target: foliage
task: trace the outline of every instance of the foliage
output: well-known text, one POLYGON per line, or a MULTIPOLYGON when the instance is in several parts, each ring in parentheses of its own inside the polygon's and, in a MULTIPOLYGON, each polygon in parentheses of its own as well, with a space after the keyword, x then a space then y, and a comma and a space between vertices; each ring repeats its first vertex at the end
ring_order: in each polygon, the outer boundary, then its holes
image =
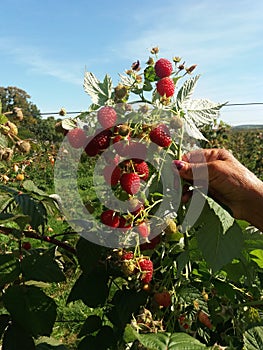
MULTIPOLYGON (((77 334, 72 349, 152 350, 175 349, 262 349, 263 309, 262 297, 263 275, 262 234, 247 224, 235 221, 226 209, 211 199, 197 187, 194 193, 204 205, 194 220, 190 220, 197 214, 191 208, 191 202, 181 204, 180 197, 185 183, 179 183, 170 173, 171 159, 180 159, 182 153, 198 145, 196 140, 207 147, 228 147, 241 158, 245 153, 240 146, 240 138, 226 126, 221 124, 216 130, 213 125, 222 105, 204 99, 196 100, 192 98, 199 76, 189 77, 192 70, 181 65, 178 58, 174 58, 173 80, 178 90, 172 98, 158 95, 154 86, 159 79, 154 72, 155 55, 142 71, 138 61, 126 73, 119 76, 121 86, 114 87, 108 74, 101 83, 90 71, 85 73, 84 88, 91 97, 93 103, 88 111, 74 119, 66 118, 61 123, 63 135, 73 128, 83 128, 91 138, 98 129, 97 112, 105 105, 114 107, 118 111, 121 125, 128 121, 132 137, 145 138, 150 148, 149 126, 161 122, 170 128, 173 138, 168 148, 151 147, 150 176, 147 189, 138 195, 145 207, 138 216, 127 213, 133 229, 122 232, 121 238, 131 239, 131 246, 107 246, 97 239, 104 237, 95 224, 99 221, 109 193, 105 188, 103 177, 96 168, 108 152, 104 151, 91 158, 82 150, 71 149, 66 138, 58 151, 57 145, 40 143, 32 144, 30 152, 25 154, 15 150, 13 158, 4 161, 1 168, 2 182, 0 189, 0 232, 3 236, 0 255, 1 308, 0 323, 3 350, 17 349, 23 344, 23 349, 69 349, 53 338, 62 339, 63 335, 54 328, 61 319, 67 321, 77 334), (137 236, 136 225, 145 220, 151 225, 151 220, 162 227, 157 235, 152 224, 149 238, 137 236), (145 276, 139 264, 143 258, 153 263, 152 279, 146 283, 142 282, 145 276), (91 215, 87 219, 83 207, 78 207, 71 177, 75 170, 77 175, 76 185, 84 206, 91 215), (66 221, 67 209, 76 216, 77 224, 85 228, 80 235, 66 221), (166 307, 157 303, 156 293, 169 292, 170 300, 166 307), (73 168, 70 156, 79 155, 79 164, 73 168), (17 173, 23 173, 24 179, 17 180, 17 173), (123 259, 126 253, 132 254, 130 259, 123 259), (169 204, 162 210, 162 203, 169 204)), ((248 164, 256 172, 262 150, 260 141, 256 144, 257 156, 248 164)), ((111 187, 117 199, 124 201, 129 197, 118 185, 111 187)), ((39 131, 40 138, 45 138, 44 121, 39 131)), ((245 137, 243 144, 251 151, 252 146, 245 137)), ((119 235, 110 230, 118 243, 119 235)), ((64 341, 69 330, 64 326, 64 341)), ((3 133, 3 139, 8 141, 8 133, 3 133)), ((0 124, 4 126, 6 122, 3 116, 0 124)), ((56 124, 51 117, 50 126, 56 124)))

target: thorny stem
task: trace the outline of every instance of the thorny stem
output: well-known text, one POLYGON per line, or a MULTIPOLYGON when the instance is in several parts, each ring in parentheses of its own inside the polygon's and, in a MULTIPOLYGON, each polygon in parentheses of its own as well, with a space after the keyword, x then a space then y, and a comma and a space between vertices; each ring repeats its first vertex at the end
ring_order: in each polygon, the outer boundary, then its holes
MULTIPOLYGON (((39 240, 50 243, 62 248, 67 251, 73 254, 74 256, 76 253, 76 249, 67 243, 58 240, 52 236, 41 235, 34 231, 23 230, 22 233, 25 237, 39 240)), ((7 235, 12 234, 13 229, 8 227, 0 226, 0 234, 2 234, 7 235)))

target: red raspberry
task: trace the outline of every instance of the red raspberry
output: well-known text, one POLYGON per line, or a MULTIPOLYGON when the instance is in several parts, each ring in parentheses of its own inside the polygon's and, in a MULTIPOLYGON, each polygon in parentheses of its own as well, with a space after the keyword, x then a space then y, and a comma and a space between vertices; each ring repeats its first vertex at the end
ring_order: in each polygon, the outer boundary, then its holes
POLYGON ((82 147, 86 144, 87 140, 86 134, 83 129, 79 128, 75 128, 68 131, 67 136, 69 142, 72 147, 77 149, 82 147))
POLYGON ((153 264, 151 260, 149 259, 144 258, 140 260, 138 264, 139 264, 140 271, 142 272, 141 280, 145 285, 145 283, 149 283, 152 279, 153 273, 153 264))
POLYGON ((27 241, 22 243, 22 248, 26 250, 30 250, 31 248, 31 243, 27 241))
POLYGON ((159 306, 168 307, 171 305, 171 296, 169 292, 168 291, 164 291, 162 292, 158 292, 154 294, 154 299, 159 306))
POLYGON ((93 142, 93 136, 89 136, 87 139, 87 146, 85 147, 85 151, 88 156, 92 157, 97 155, 100 151, 100 150, 97 143, 93 142))
POLYGON ((144 161, 137 163, 134 164, 134 168, 137 174, 140 175, 140 178, 145 181, 148 179, 149 175, 149 169, 148 164, 144 161))
POLYGON ((133 226, 127 221, 127 219, 125 217, 121 216, 120 219, 119 228, 123 229, 121 231, 125 232, 133 226))
POLYGON ((161 240, 161 236, 159 235, 157 235, 157 236, 153 238, 148 242, 146 242, 140 245, 140 249, 141 251, 148 250, 152 250, 159 244, 161 240))
POLYGON ((124 253, 121 258, 123 260, 132 260, 134 256, 133 252, 131 251, 124 253))
POLYGON ((125 173, 121 176, 120 180, 120 184, 123 190, 132 195, 136 194, 139 191, 140 187, 140 178, 138 174, 134 173, 125 173))
POLYGON ((169 60, 164 58, 161 58, 157 61, 156 62, 154 67, 156 75, 160 78, 162 78, 170 76, 173 70, 173 68, 172 64, 169 60))
POLYGON ((119 215, 114 211, 109 209, 103 212, 102 211, 101 218, 101 222, 106 225, 115 228, 119 226, 120 220, 119 215))
POLYGON ((164 77, 157 82, 156 86, 158 93, 162 96, 170 97, 173 96, 175 90, 175 86, 173 81, 172 79, 168 77, 164 77))
POLYGON ((106 183, 112 186, 116 186, 118 183, 120 179, 121 175, 121 170, 118 166, 112 165, 106 165, 104 169, 103 168, 103 173, 106 183))
POLYGON ((127 154, 127 147, 129 146, 129 142, 130 138, 129 136, 125 138, 123 136, 119 135, 118 135, 113 138, 113 140, 114 148, 118 154, 119 155, 125 157, 127 154))
POLYGON ((110 128, 114 126, 116 122, 117 118, 117 114, 113 107, 108 106, 104 106, 106 107, 103 107, 98 111, 97 116, 98 120, 102 127, 106 128, 110 128))
POLYGON ((149 134, 151 141, 162 147, 169 147, 172 141, 169 130, 167 126, 163 124, 159 124, 158 126, 151 130, 150 134, 149 134))
POLYGON ((108 129, 104 129, 106 130, 97 130, 96 134, 94 137, 90 137, 91 139, 87 145, 85 149, 86 153, 90 156, 94 156, 98 154, 100 151, 104 150, 109 147, 111 140, 112 135, 112 131, 108 129))
POLYGON ((142 238, 146 238, 148 237, 150 233, 150 229, 149 225, 145 222, 141 222, 137 227, 137 229, 139 233, 142 238))

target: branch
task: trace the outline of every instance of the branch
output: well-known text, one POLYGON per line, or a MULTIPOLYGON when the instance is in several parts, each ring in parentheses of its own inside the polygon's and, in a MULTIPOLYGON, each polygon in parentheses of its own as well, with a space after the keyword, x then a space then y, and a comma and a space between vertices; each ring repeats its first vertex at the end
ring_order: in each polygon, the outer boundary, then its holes
MULTIPOLYGON (((67 243, 61 241, 51 236, 41 235, 34 231, 23 230, 22 233, 25 237, 32 238, 46 242, 50 243, 62 248, 71 253, 75 255, 76 253, 76 249, 67 243)), ((0 226, 0 234, 2 234, 7 235, 12 234, 13 230, 12 228, 4 227, 5 226, 0 226)))

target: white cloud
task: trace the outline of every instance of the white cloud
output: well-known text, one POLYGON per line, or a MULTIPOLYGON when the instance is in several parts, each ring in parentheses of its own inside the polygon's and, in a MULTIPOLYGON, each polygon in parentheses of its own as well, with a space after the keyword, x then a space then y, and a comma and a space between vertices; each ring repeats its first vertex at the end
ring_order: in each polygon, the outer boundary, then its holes
POLYGON ((78 63, 70 62, 65 63, 57 59, 53 59, 47 58, 47 52, 44 53, 40 48, 27 45, 22 45, 16 40, 12 38, 0 38, 0 48, 2 55, 6 55, 11 58, 14 63, 24 66, 27 72, 31 73, 32 72, 38 75, 47 75, 69 83, 80 85, 82 82, 84 74, 84 66, 83 69, 83 75, 80 77, 78 73, 79 67, 78 63))

